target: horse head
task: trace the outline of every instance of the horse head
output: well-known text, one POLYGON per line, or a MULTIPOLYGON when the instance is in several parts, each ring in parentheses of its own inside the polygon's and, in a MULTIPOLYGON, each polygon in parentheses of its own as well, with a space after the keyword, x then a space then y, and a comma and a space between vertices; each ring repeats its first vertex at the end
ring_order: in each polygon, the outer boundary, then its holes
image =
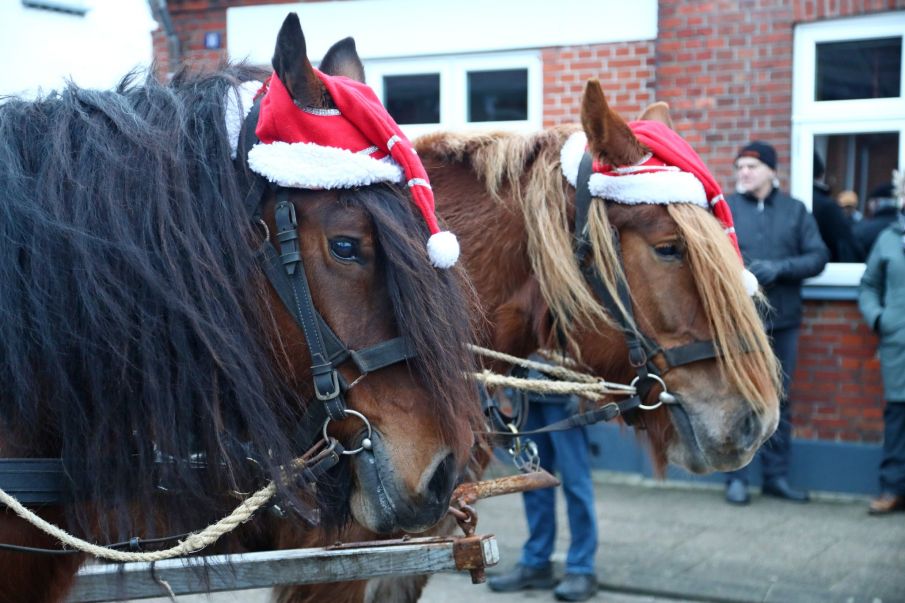
MULTIPOLYGON (((329 409, 322 433, 337 440, 349 455, 352 478, 348 498, 353 519, 373 532, 424 531, 447 512, 450 496, 469 457, 477 409, 474 394, 463 377, 470 364, 464 345, 470 338, 469 303, 460 290, 461 272, 453 269, 440 270, 431 265, 425 247, 428 231, 408 193, 393 182, 403 175, 398 166, 362 153, 304 142, 287 145, 305 152, 314 148, 313 157, 286 155, 254 160, 254 146, 247 154, 272 181, 264 193, 260 213, 272 240, 278 239, 281 257, 296 250, 312 304, 298 308, 298 292, 288 295, 272 282, 269 289, 279 327, 279 345, 295 384, 310 397, 312 407, 338 403, 324 398, 334 388, 349 411, 329 409), (323 319, 310 321, 340 345, 332 365, 336 378, 320 387, 311 383, 324 359, 312 353, 312 328, 297 317, 313 310, 323 319), (285 158, 292 172, 295 160, 301 162, 299 182, 281 182, 275 187, 272 172, 285 158)), ((324 82, 329 79, 346 90, 350 81, 362 81, 364 72, 351 37, 332 46, 317 72, 307 58, 304 36, 296 16, 291 13, 280 30, 273 59, 274 75, 285 87, 298 114, 321 116, 321 128, 350 127, 343 115, 359 108, 341 104, 324 82)), ((386 139, 372 142, 389 152, 386 139)))
POLYGON ((757 449, 772 433, 778 421, 777 367, 742 274, 743 268, 731 235, 731 219, 721 225, 710 206, 723 201, 718 189, 706 189, 712 178, 704 167, 662 165, 657 157, 674 152, 698 158, 673 131, 667 105, 654 103, 631 126, 610 109, 597 80, 590 81, 582 99, 581 117, 590 157, 597 162, 589 179, 594 196, 587 222, 593 249, 588 260, 608 291, 603 297, 618 301, 606 305, 607 316, 597 316, 573 333, 583 360, 602 374, 636 378, 639 386, 649 379, 650 398, 664 387, 670 395, 661 407, 641 415, 657 450, 665 451, 666 459, 695 472, 733 469, 748 463, 757 449), (619 282, 625 283, 631 301, 627 308, 620 305, 619 282), (628 349, 637 340, 645 349, 639 362, 628 349))
POLYGON ((601 378, 628 383, 636 379, 646 407, 657 406, 664 384, 667 391, 663 406, 636 413, 636 425, 647 430, 659 468, 671 461, 695 472, 733 469, 748 463, 758 446, 774 431, 778 418, 778 369, 743 278, 740 257, 723 225, 715 218, 698 177, 712 180, 701 162, 698 176, 673 166, 661 165, 636 178, 636 165, 656 156, 634 132, 636 122, 698 158, 671 128, 666 104, 652 104, 639 121, 628 124, 608 106, 597 81, 588 84, 582 103, 583 132, 570 125, 551 127, 539 133, 430 134, 415 141, 430 173, 440 212, 463 242, 463 260, 488 318, 481 339, 498 350, 525 356, 540 347, 563 347, 601 378), (591 152, 590 173, 604 165, 618 166, 621 182, 620 203, 604 190, 590 194, 580 211, 575 185, 586 147, 591 152), (652 173, 668 173, 667 184, 652 173), (587 277, 599 274, 597 286, 587 277))

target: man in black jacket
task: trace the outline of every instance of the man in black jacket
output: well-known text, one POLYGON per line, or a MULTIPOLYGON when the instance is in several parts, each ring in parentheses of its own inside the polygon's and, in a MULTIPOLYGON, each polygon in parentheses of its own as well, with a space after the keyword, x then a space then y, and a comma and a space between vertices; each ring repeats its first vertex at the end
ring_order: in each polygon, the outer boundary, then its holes
POLYGON ((863 262, 865 257, 860 245, 853 233, 850 222, 841 206, 829 196, 829 187, 824 183, 825 166, 819 154, 815 151, 813 157, 813 177, 812 213, 817 223, 820 234, 825 244, 829 248, 831 262, 863 262))
MULTIPOLYGON (((754 141, 741 149, 736 159, 737 192, 727 198, 732 211, 740 249, 747 267, 757 278, 769 303, 761 315, 783 372, 783 386, 779 424, 775 433, 760 451, 763 471, 762 493, 795 502, 808 502, 808 492, 792 488, 787 480, 791 439, 791 417, 788 395, 797 357, 799 329, 802 317, 801 284, 804 279, 819 274, 829 259, 829 251, 820 236, 816 222, 803 203, 780 191, 775 177, 776 153, 772 145, 759 141, 754 141)), ((747 467, 728 474, 726 500, 734 504, 748 504, 747 467)))

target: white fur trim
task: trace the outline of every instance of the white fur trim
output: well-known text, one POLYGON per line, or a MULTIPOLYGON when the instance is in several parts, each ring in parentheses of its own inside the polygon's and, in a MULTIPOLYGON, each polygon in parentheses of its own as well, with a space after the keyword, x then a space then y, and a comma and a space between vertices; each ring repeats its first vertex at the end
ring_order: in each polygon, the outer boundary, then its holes
POLYGON ((454 234, 448 231, 442 231, 430 236, 427 243, 428 253, 432 264, 436 267, 445 269, 454 265, 458 260, 460 249, 457 239, 454 234))
POLYGON ((278 141, 270 144, 257 143, 248 153, 248 165, 253 171, 265 177, 271 182, 285 187, 313 189, 326 189, 349 188, 383 182, 399 182, 403 180, 403 172, 399 165, 388 158, 378 160, 366 155, 334 147, 323 146, 312 143, 287 143, 278 141))
POLYGON ((562 173, 567 180, 573 187, 577 187, 577 175, 582 158, 587 146, 587 138, 585 132, 578 131, 569 136, 562 148, 560 157, 562 173))
MULTIPOLYGON (((672 166, 630 166, 615 169, 625 175, 609 176, 597 173, 592 174, 589 185, 592 195, 625 204, 648 204, 691 203, 708 208, 707 196, 700 181, 690 173, 683 172, 672 166), (639 170, 655 170, 644 173, 631 173, 639 170)), ((587 138, 585 132, 579 131, 569 136, 562 148, 560 160, 563 175, 572 186, 576 186, 578 170, 587 145, 587 138)))
POLYGON ((759 285, 758 281, 755 275, 747 269, 743 269, 742 274, 742 280, 744 284, 745 289, 749 296, 753 296, 758 291, 759 285))
POLYGON ((228 91, 225 106, 224 118, 230 144, 231 155, 234 160, 237 154, 238 141, 243 123, 254 103, 254 96, 261 87, 263 82, 255 81, 247 81, 228 91))
POLYGON ((651 204, 692 203, 705 208, 709 207, 707 197, 700 181, 690 173, 682 172, 661 171, 659 172, 634 174, 619 176, 609 176, 595 172, 590 178, 589 187, 592 195, 624 204, 651 204))

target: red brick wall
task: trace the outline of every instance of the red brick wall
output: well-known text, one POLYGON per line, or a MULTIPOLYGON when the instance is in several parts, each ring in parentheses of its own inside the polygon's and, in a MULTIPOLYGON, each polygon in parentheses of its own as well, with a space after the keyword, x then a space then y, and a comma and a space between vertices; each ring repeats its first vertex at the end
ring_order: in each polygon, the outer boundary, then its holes
POLYGON ((797 369, 793 377, 791 396, 795 435, 799 438, 856 442, 882 442, 884 400, 879 363, 876 356, 877 338, 864 323, 854 301, 807 301, 805 305, 805 315, 801 331, 797 369))
MULTIPOLYGON (((215 70, 227 57, 226 11, 228 7, 286 3, 288 0, 168 0, 167 5, 173 27, 179 39, 182 62, 200 70, 215 70), (207 49, 204 45, 205 35, 210 32, 219 32, 221 37, 221 49, 207 49)), ((169 62, 166 37, 162 29, 158 28, 153 34, 155 56, 158 61, 158 74, 165 74, 173 69, 169 62)))
POLYGON ((656 100, 668 101, 677 128, 695 148, 726 189, 734 188, 732 163, 739 146, 752 139, 760 138, 775 144, 779 157, 778 171, 781 182, 787 183, 791 134, 792 53, 794 25, 815 20, 905 8, 905 0, 715 0, 711 1, 659 0, 658 33, 656 44, 656 100))
POLYGON ((591 78, 599 78, 609 101, 617 112, 630 118, 636 118, 643 109, 654 100, 654 43, 649 41, 553 48, 542 49, 544 88, 543 127, 564 123, 575 123, 579 121, 581 95, 586 81, 591 78))

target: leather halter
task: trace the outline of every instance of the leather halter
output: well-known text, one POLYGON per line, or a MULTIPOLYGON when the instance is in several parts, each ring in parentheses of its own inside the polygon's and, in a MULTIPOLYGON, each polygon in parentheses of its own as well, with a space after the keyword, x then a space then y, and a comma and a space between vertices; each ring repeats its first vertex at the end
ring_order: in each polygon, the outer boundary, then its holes
MULTIPOLYGON (((300 252, 296 209, 289 197, 290 188, 276 187, 276 204, 274 214, 279 252, 267 235, 259 250, 260 261, 266 276, 304 335, 310 354, 314 395, 329 420, 339 421, 347 417, 344 393, 350 386, 336 369, 350 360, 362 375, 405 361, 416 355, 401 336, 358 350, 350 350, 332 330, 315 307, 300 252)), ((262 177, 251 172, 247 164, 247 153, 258 141, 255 131, 260 107, 258 99, 243 124, 237 160, 250 184, 246 202, 246 210, 253 221, 260 222, 261 204, 273 187, 262 177)), ((322 427, 313 419, 308 422, 307 437, 302 438, 310 447, 322 427)))
MULTIPOLYGON (((722 355, 712 340, 697 341, 665 349, 640 330, 634 316, 631 293, 625 274, 618 231, 613 228, 613 237, 618 258, 622 269, 617 277, 616 290, 618 301, 606 286, 593 264, 586 260, 591 247, 588 229, 588 215, 593 198, 589 186, 593 160, 589 153, 584 152, 578 171, 575 201, 575 226, 573 240, 573 253, 584 277, 608 314, 620 328, 628 348, 629 362, 635 371, 639 397, 642 401, 646 399, 652 387, 652 381, 662 383, 662 376, 673 368, 704 360, 714 359, 722 355), (658 354, 662 357, 665 367, 662 372, 652 361, 658 354)), ((636 418, 638 409, 644 407, 640 405, 623 413, 626 423, 633 424, 636 418)), ((672 395, 660 398, 665 404, 679 404, 672 395)))

